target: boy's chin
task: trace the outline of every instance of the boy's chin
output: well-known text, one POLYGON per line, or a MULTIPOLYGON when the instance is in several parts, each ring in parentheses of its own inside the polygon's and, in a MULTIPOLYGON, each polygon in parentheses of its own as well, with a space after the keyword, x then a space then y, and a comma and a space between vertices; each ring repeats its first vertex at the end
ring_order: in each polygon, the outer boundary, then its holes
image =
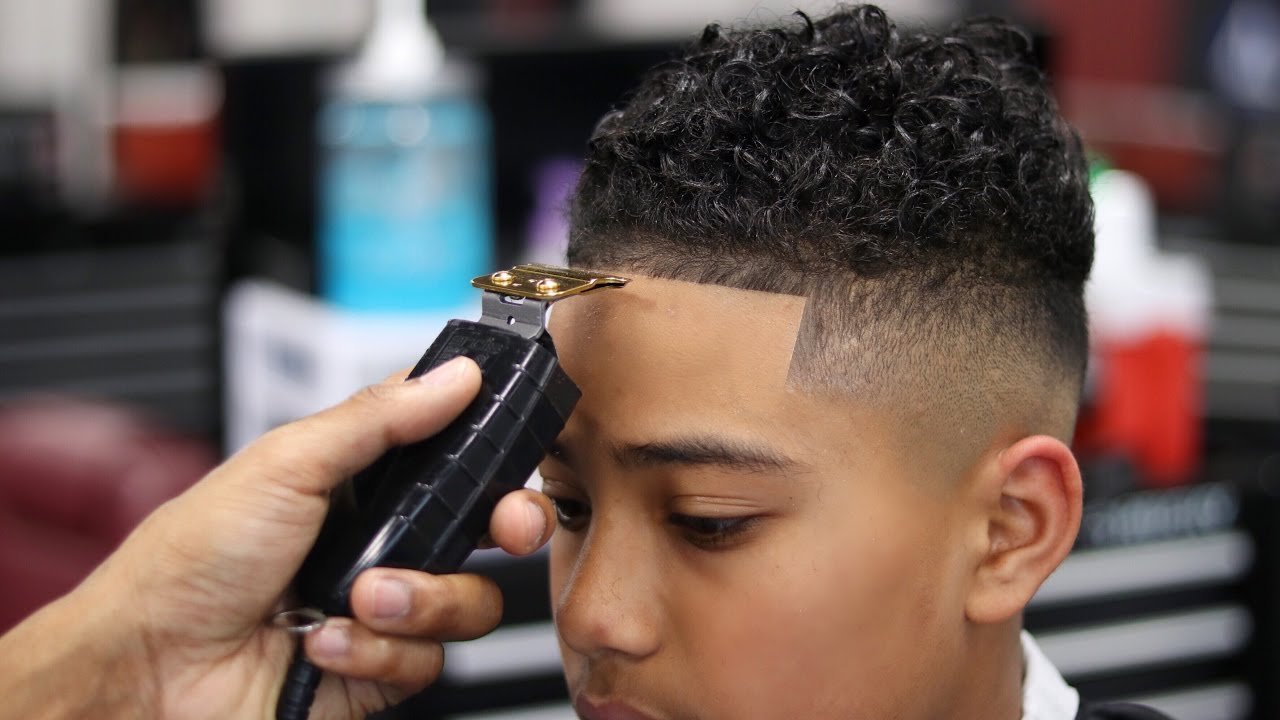
POLYGON ((588 672, 574 673, 575 677, 567 678, 574 711, 580 720, 699 720, 701 714, 687 710, 688 697, 682 692, 666 693, 644 691, 634 680, 638 678, 618 674, 597 666, 588 672), (661 698, 674 699, 676 702, 664 702, 661 698))
POLYGON ((676 718, 665 715, 661 715, 639 709, 634 703, 621 699, 589 698, 584 695, 578 695, 573 704, 575 712, 580 720, 676 720, 676 718))

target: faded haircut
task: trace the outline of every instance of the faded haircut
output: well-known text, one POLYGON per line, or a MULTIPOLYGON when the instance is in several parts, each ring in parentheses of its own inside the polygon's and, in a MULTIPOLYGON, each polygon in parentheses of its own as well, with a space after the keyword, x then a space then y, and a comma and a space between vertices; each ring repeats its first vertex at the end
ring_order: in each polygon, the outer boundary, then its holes
POLYGON ((858 5, 816 20, 798 12, 778 27, 726 30, 712 24, 681 55, 651 70, 625 102, 602 118, 589 142, 585 167, 572 202, 569 259, 576 266, 625 269, 654 276, 810 297, 797 351, 806 358, 799 379, 812 385, 872 387, 909 371, 927 375, 947 365, 952 376, 969 366, 989 379, 972 388, 958 388, 956 377, 926 377, 934 393, 986 392, 1002 384, 1040 382, 1045 376, 1070 389, 1073 409, 1088 359, 1083 289, 1093 258, 1093 212, 1080 140, 1061 118, 1025 33, 997 19, 972 20, 939 32, 900 32, 878 7, 858 5))

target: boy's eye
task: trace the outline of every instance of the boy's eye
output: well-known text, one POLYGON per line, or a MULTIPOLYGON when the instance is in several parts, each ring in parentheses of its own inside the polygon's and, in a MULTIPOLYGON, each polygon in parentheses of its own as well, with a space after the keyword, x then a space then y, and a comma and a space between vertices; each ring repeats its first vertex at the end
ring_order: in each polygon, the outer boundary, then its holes
POLYGON ((590 517, 590 508, 586 503, 568 498, 550 497, 555 509, 559 525, 565 529, 572 532, 585 528, 590 517))
MULTIPOLYGON (((668 519, 669 523, 679 529, 689 543, 704 549, 717 549, 726 547, 756 524, 757 517, 708 517, 672 513, 668 519)), ((591 508, 587 502, 566 497, 549 496, 555 509, 558 524, 570 533, 585 529, 590 522, 591 508)))
POLYGON ((757 518, 751 517, 710 517, 696 516, 674 513, 669 516, 669 522, 681 530, 688 540, 695 545, 707 549, 715 549, 729 545, 734 539, 752 527, 757 518))

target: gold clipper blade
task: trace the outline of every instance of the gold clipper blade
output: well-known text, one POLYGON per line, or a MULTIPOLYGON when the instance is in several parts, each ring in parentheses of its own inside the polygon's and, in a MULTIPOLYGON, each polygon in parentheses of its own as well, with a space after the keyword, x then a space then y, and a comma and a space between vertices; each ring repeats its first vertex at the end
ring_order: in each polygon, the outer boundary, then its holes
POLYGON ((599 287, 620 287, 629 282, 628 278, 602 274, 586 270, 573 269, 540 264, 523 264, 472 279, 472 285, 483 290, 509 296, 550 302, 586 292, 599 287))

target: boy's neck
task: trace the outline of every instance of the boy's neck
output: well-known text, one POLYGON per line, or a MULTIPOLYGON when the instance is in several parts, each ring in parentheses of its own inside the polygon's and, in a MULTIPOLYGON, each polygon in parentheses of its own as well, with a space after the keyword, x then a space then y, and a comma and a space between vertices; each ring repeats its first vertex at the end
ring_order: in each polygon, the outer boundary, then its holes
POLYGON ((969 646, 971 650, 956 684, 955 702, 945 716, 955 720, 1021 720, 1022 712, 1024 663, 1021 643, 1021 623, 1019 618, 1000 625, 971 626, 969 646))

